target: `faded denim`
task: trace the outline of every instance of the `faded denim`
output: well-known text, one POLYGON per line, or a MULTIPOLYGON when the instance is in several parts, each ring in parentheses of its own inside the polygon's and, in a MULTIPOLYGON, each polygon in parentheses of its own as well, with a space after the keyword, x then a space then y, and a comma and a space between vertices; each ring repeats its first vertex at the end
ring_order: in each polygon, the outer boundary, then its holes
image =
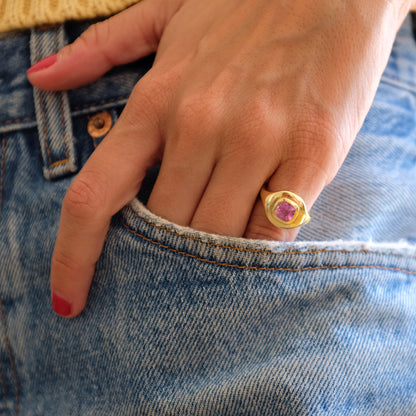
POLYGON ((373 105, 361 131, 340 172, 314 205, 312 222, 303 228, 296 243, 265 242, 215 236, 177 226, 153 215, 143 205, 152 186, 152 170, 138 198, 114 217, 95 275, 87 307, 80 316, 70 321, 59 317, 51 310, 49 288, 50 262, 58 226, 61 202, 74 176, 98 144, 86 131, 89 117, 105 109, 116 120, 137 80, 152 66, 151 58, 113 70, 93 85, 65 93, 44 93, 31 88, 24 71, 33 63, 75 38, 87 25, 70 23, 54 28, 21 32, 0 40, 0 356, 0 415, 44 416, 55 415, 249 415, 316 416, 327 415, 416 416, 416 47, 409 18, 399 33, 373 105))

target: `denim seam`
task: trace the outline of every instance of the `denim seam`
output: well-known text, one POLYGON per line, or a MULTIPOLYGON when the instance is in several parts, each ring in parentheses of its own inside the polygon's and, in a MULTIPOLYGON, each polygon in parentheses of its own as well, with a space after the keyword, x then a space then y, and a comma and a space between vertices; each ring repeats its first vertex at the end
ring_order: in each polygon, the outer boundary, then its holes
POLYGON ((32 117, 29 117, 21 118, 6 120, 5 122, 1 122, 0 125, 1 126, 3 126, 16 123, 26 122, 30 121, 34 121, 36 120, 36 116, 32 117))
POLYGON ((7 334, 7 326, 5 314, 4 305, 2 299, 0 299, 0 308, 4 339, 6 346, 11 367, 13 376, 16 395, 15 406, 15 416, 18 416, 19 410, 20 394, 18 384, 17 372, 13 356, 10 345, 10 341, 7 334))
MULTIPOLYGON (((131 233, 141 238, 146 241, 175 253, 189 257, 199 261, 220 266, 228 267, 247 270, 268 271, 281 271, 298 272, 320 270, 334 270, 357 269, 375 269, 400 272, 412 275, 416 275, 416 271, 413 271, 399 268, 375 265, 366 265, 336 266, 325 266, 307 267, 293 268, 258 266, 247 266, 216 261, 203 258, 187 252, 178 250, 174 248, 151 239, 130 228, 123 220, 122 222, 123 226, 131 233)), ((282 255, 293 254, 297 254, 295 253, 282 253, 282 255)), ((338 252, 336 249, 330 252, 338 252)), ((325 250, 321 251, 325 253, 325 250)), ((338 251, 342 253, 342 250, 338 251)))
MULTIPOLYGON (((252 253, 269 254, 282 256, 291 255, 317 254, 326 253, 340 253, 345 254, 349 253, 376 254, 380 254, 377 252, 373 252, 370 250, 360 249, 362 250, 340 250, 320 249, 305 251, 293 251, 281 253, 273 252, 269 250, 255 249, 250 249, 242 247, 237 247, 229 246, 204 240, 200 238, 179 233, 165 226, 155 224, 141 215, 131 207, 130 208, 138 218, 144 221, 152 227, 166 231, 176 236, 202 243, 215 247, 230 250, 252 253)), ((416 256, 405 256, 400 254, 393 253, 389 254, 398 257, 404 257, 414 259, 416 256)), ((130 230, 130 227, 122 220, 123 225, 130 230)))
POLYGON ((1 151, 0 173, 0 214, 2 209, 3 203, 4 184, 5 164, 5 157, 6 141, 6 137, 4 136, 2 140, 1 151))

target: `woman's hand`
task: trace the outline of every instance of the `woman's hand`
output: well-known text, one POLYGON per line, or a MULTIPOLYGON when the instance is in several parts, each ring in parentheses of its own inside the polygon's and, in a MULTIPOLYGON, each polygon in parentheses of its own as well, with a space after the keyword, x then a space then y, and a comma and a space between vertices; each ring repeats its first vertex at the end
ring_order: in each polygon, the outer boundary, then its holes
POLYGON ((63 203, 60 226, 52 263, 51 284, 56 309, 69 318, 79 314, 85 305, 96 262, 100 255, 111 217, 136 196, 148 167, 161 160, 161 170, 148 203, 149 210, 173 222, 207 232, 231 236, 289 241, 295 237, 297 231, 277 229, 268 222, 258 195, 265 182, 271 191, 290 190, 302 196, 309 208, 338 171, 369 109, 388 58, 395 35, 411 4, 407 1, 367 0, 146 0, 105 21, 92 26, 76 41, 62 50, 53 65, 39 70, 35 67, 28 74, 33 85, 46 90, 70 89, 94 81, 115 65, 127 63, 157 50, 154 66, 137 84, 118 122, 89 159, 69 189, 63 203))

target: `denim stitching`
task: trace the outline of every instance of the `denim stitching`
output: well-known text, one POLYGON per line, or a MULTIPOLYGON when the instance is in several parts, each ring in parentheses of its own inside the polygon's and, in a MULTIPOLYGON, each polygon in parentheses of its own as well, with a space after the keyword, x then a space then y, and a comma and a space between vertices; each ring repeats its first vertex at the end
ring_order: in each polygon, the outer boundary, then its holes
POLYGON ((6 139, 7 138, 3 137, 1 149, 2 149, 1 155, 0 170, 0 211, 1 213, 3 202, 4 182, 5 164, 5 155, 6 143, 6 139))
POLYGON ((178 250, 169 246, 153 240, 143 235, 132 229, 122 220, 123 226, 131 233, 157 246, 167 249, 172 252, 192 258, 199 261, 215 265, 247 270, 266 271, 281 271, 298 272, 320 270, 333 270, 356 269, 376 269, 401 272, 412 275, 416 275, 416 271, 412 271, 404 269, 374 265, 366 265, 358 266, 360 265, 342 266, 319 266, 313 267, 291 268, 285 268, 252 266, 248 266, 226 263, 199 257, 190 253, 178 250))
POLYGON ((14 119, 7 120, 4 122, 0 123, 0 126, 2 126, 10 124, 24 122, 31 121, 35 121, 36 119, 35 115, 34 117, 29 117, 14 119))
MULTIPOLYGON (((215 247, 231 250, 253 253, 267 254, 280 255, 278 256, 289 255, 319 254, 322 253, 358 253, 369 254, 373 253, 369 250, 362 249, 357 251, 358 250, 348 250, 336 249, 332 250, 326 249, 320 249, 305 251, 293 251, 281 253, 276 253, 269 250, 255 249, 250 249, 242 247, 234 247, 212 242, 213 241, 207 241, 197 237, 180 234, 173 230, 165 226, 155 224, 150 221, 142 216, 136 211, 132 207, 128 207, 135 213, 135 215, 139 218, 154 228, 160 229, 168 232, 180 237, 194 241, 200 242, 215 247)), ((397 254, 391 254, 395 256, 403 257, 403 255, 397 254)), ((408 258, 416 258, 416 256, 405 256, 408 258)))
POLYGON ((48 167, 51 169, 54 167, 65 164, 69 162, 69 158, 65 158, 67 159, 60 160, 53 163, 48 167))
POLYGON ((19 393, 20 395, 18 384, 17 373, 14 359, 11 351, 10 342, 7 333, 7 327, 5 314, 4 305, 2 299, 0 299, 0 307, 1 317, 3 329, 4 339, 6 346, 10 363, 12 370, 14 381, 16 395, 15 408, 15 416, 18 416, 19 412, 19 399, 20 401, 19 393))

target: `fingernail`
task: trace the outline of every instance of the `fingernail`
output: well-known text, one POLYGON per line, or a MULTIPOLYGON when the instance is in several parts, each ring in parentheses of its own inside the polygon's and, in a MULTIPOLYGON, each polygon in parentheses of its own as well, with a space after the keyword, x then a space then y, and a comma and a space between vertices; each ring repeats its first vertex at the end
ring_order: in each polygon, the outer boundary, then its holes
POLYGON ((52 298, 52 305, 53 309, 58 315, 66 317, 67 316, 71 314, 71 310, 72 308, 71 303, 66 300, 62 297, 56 293, 54 291, 52 298))
POLYGON ((51 66, 57 61, 58 55, 57 53, 54 54, 49 56, 41 60, 27 70, 27 74, 29 74, 34 73, 47 68, 51 66))

